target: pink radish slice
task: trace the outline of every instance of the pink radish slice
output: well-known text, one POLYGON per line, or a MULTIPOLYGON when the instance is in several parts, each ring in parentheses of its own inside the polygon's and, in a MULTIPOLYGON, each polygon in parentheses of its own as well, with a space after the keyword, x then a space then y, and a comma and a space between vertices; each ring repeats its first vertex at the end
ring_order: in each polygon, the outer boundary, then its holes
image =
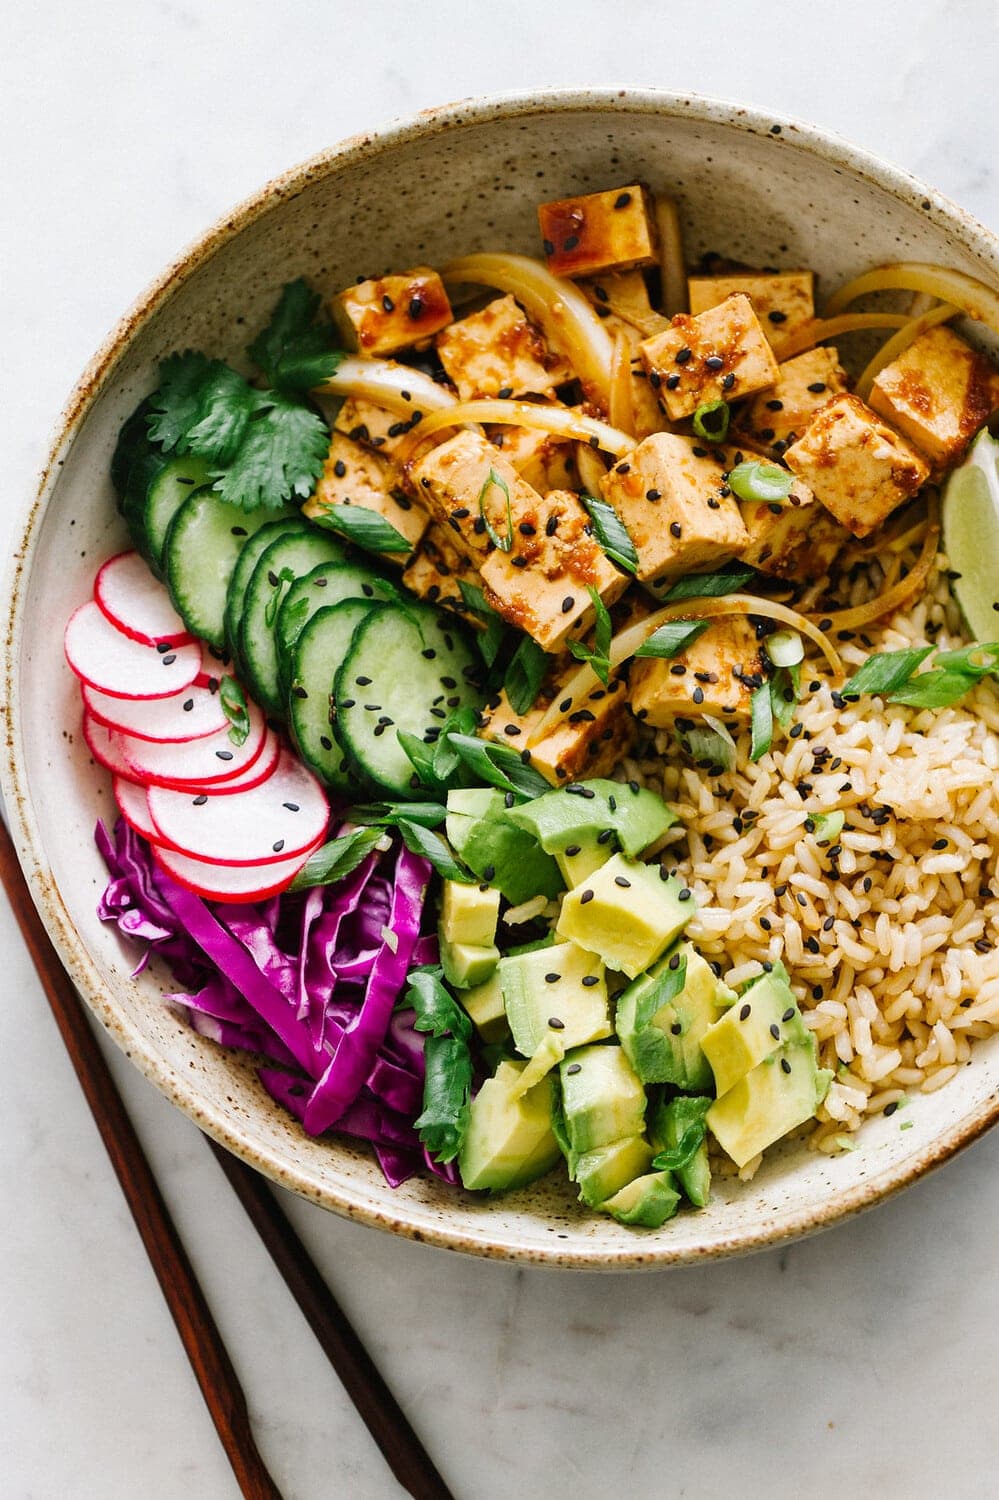
POLYGON ((156 786, 194 796, 202 792, 210 793, 214 796, 227 796, 253 788, 265 781, 273 774, 279 762, 282 741, 269 729, 261 752, 252 764, 239 774, 224 781, 202 785, 188 782, 152 781, 139 781, 140 785, 147 791, 152 787, 156 786))
POLYGON ((270 862, 251 867, 224 867, 197 860, 160 845, 152 844, 154 857, 163 870, 180 885, 207 899, 222 902, 246 902, 262 900, 287 888, 314 850, 310 849, 291 859, 270 862))
POLYGON ((157 699, 171 696, 192 683, 202 670, 202 650, 197 641, 162 650, 131 639, 114 626, 96 603, 91 601, 81 606, 68 621, 64 639, 65 654, 72 670, 84 682, 110 696, 129 699, 157 699))
POLYGON ((261 752, 267 733, 267 727, 261 710, 254 703, 248 703, 249 731, 242 745, 235 745, 230 737, 229 725, 212 735, 182 743, 155 742, 120 733, 118 737, 121 752, 130 769, 132 779, 148 782, 168 782, 206 786, 232 778, 254 763, 261 752))
POLYGON ((159 644, 182 644, 193 640, 193 636, 175 610, 164 586, 153 577, 143 558, 136 551, 128 551, 111 558, 100 569, 95 580, 94 598, 101 610, 116 628, 134 640, 155 646, 159 644))
POLYGON ((113 782, 113 791, 118 808, 128 824, 139 834, 151 842, 155 842, 159 836, 149 814, 145 788, 128 781, 117 775, 113 782))
POLYGON ((84 682, 82 686, 83 700, 90 716, 108 727, 141 739, 169 743, 187 742, 206 737, 228 728, 228 723, 218 695, 196 682, 167 698, 147 700, 117 698, 100 692, 84 682))
POLYGON ((137 779, 122 755, 117 736, 105 726, 94 720, 85 712, 83 718, 83 733, 85 741, 93 757, 99 764, 119 777, 133 780, 137 779))
POLYGON ((314 846, 325 832, 330 811, 321 785, 292 754, 285 750, 274 773, 263 783, 236 796, 197 795, 150 786, 147 793, 150 814, 162 840, 194 858, 227 866, 259 866, 297 854, 314 846))

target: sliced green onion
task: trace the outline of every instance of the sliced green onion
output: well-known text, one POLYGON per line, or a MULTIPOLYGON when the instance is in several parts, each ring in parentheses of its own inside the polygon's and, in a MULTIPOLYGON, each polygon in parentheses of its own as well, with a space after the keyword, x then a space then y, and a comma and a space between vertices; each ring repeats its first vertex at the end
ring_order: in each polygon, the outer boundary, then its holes
POLYGON ((700 405, 696 410, 693 417, 693 430, 696 435, 711 443, 720 443, 725 441, 729 430, 730 410, 728 404, 722 399, 700 405))
POLYGON ((806 821, 806 827, 811 824, 811 831, 817 844, 821 846, 830 845, 836 842, 842 831, 846 817, 842 810, 836 810, 828 814, 813 814, 806 821))
POLYGON ((770 681, 766 681, 751 694, 751 744, 750 759, 754 762, 759 761, 771 748, 773 732, 773 710, 770 681))
POLYGON ((480 491, 478 499, 478 511, 490 539, 497 548, 506 554, 512 550, 514 538, 514 526, 510 493, 508 484, 491 466, 488 475, 480 491), (505 496, 506 501, 507 535, 503 537, 495 530, 485 513, 485 498, 489 490, 494 485, 501 489, 505 496))
POLYGON ((613 506, 602 500, 585 494, 580 497, 591 518, 598 541, 610 560, 629 573, 635 573, 638 562, 637 553, 628 531, 613 506))
POLYGON ((792 630, 781 630, 773 633, 765 639, 766 652, 774 666, 787 668, 798 664, 804 659, 804 644, 800 634, 792 630))
POLYGON ((352 503, 328 506, 311 518, 316 525, 334 531, 368 551, 380 553, 408 553, 413 550, 412 545, 400 532, 373 509, 352 503))
POLYGON ((667 659, 675 657, 690 647, 710 627, 710 620, 678 620, 668 622, 658 628, 634 653, 636 658, 654 658, 667 659))
POLYGON ((425 857, 442 877, 460 883, 475 883, 475 878, 456 861, 450 848, 440 836, 418 822, 400 816, 396 823, 404 843, 410 852, 425 857))
POLYGON ((741 500, 749 502, 781 503, 789 497, 794 483, 794 476, 787 470, 766 462, 751 460, 737 465, 730 471, 727 482, 733 493, 741 500))
POLYGON ((640 995, 636 1008, 635 1021, 636 1031, 641 1031, 650 1025, 653 1019, 663 1007, 671 1002, 683 991, 686 981, 687 958, 685 954, 680 954, 676 969, 667 965, 656 982, 645 995, 640 995))
POLYGON ((219 698, 224 713, 230 725, 227 738, 238 747, 243 745, 248 737, 250 725, 247 702, 243 688, 237 680, 229 676, 222 676, 219 687, 219 698))
POLYGON ((524 635, 507 668, 503 684, 503 688, 513 712, 518 715, 524 715, 531 709, 550 665, 551 659, 541 646, 529 636, 524 635))
POLYGON ((677 736, 685 751, 696 766, 708 768, 719 767, 721 771, 732 771, 736 765, 737 747, 732 735, 721 721, 711 716, 703 715, 704 727, 697 727, 677 732, 677 736))
POLYGON ((888 703, 922 709, 937 709, 952 706, 972 691, 981 679, 981 675, 962 672, 933 669, 914 677, 900 689, 888 696, 888 703))
POLYGON ((869 657, 840 690, 843 697, 892 693, 903 687, 910 679, 921 664, 932 652, 933 648, 929 646, 922 648, 912 648, 891 652, 877 653, 869 657))
POLYGON ((757 576, 755 568, 736 567, 726 571, 720 571, 714 574, 690 574, 678 580, 661 599, 664 604, 691 598, 700 598, 722 596, 739 591, 757 576))

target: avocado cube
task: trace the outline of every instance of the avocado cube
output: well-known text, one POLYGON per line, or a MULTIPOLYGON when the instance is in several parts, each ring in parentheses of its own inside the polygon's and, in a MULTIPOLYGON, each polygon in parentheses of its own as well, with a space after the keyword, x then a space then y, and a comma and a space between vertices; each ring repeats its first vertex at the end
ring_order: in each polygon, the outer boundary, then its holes
POLYGON ((735 993, 716 978, 709 964, 686 942, 676 952, 687 961, 683 988, 673 1000, 660 1006, 649 1019, 645 1019, 656 992, 670 976, 670 966, 676 954, 665 956, 646 974, 640 975, 618 997, 615 1028, 630 1062, 643 1083, 668 1082, 684 1089, 696 1090, 713 1088, 713 1073, 701 1047, 702 1036, 736 998, 735 993))
POLYGON ((627 1184, 648 1171, 653 1155, 651 1147, 643 1137, 633 1135, 577 1156, 572 1154, 569 1161, 570 1175, 580 1188, 580 1199, 592 1208, 598 1208, 627 1184))
POLYGON ((613 851, 608 842, 600 843, 595 836, 570 845, 564 850, 557 851, 554 856, 560 872, 567 888, 570 889, 584 881, 612 857, 613 851))
POLYGON ((783 1046, 749 1071, 710 1107, 706 1116, 708 1126, 723 1149, 741 1167, 789 1131, 813 1117, 824 1097, 833 1076, 830 1070, 818 1070, 814 1040, 810 1036, 806 1044, 793 1043, 783 1046))
POLYGON ((468 1125, 459 1155, 458 1164, 463 1185, 470 1190, 504 1191, 525 1185, 547 1172, 560 1157, 559 1147, 552 1130, 553 1082, 547 1077, 526 1093, 517 1095, 516 1089, 524 1064, 513 1062, 501 1062, 494 1077, 486 1080, 471 1102, 468 1125))
MULTIPOLYGON (((701 1122, 714 1101, 710 1097, 677 1095, 667 1102, 660 1099, 651 1111, 648 1134, 656 1153, 677 1151, 687 1131, 701 1122)), ((676 1178, 690 1202, 698 1207, 706 1206, 710 1192, 710 1166, 706 1139, 702 1139, 691 1158, 685 1165, 673 1168, 676 1178)))
POLYGON ((485 946, 448 942, 442 935, 439 939, 440 957, 445 979, 455 989, 470 989, 487 981, 493 973, 500 959, 499 949, 492 945, 485 946))
POLYGON ((537 895, 553 898, 562 890, 562 879, 554 859, 543 851, 531 834, 510 821, 502 792, 492 789, 469 789, 449 792, 445 832, 454 850, 475 875, 495 888, 515 906, 537 895))
POLYGON ((659 867, 633 862, 618 853, 584 883, 566 894, 557 926, 558 935, 600 955, 608 967, 622 971, 631 979, 654 964, 682 931, 697 909, 690 891, 674 878, 663 879, 659 867))
POLYGON ((458 998, 485 1043, 493 1043, 501 1041, 507 1036, 509 1031, 499 975, 496 971, 482 983, 461 992, 458 998))
POLYGON ((517 1051, 530 1058, 553 1033, 564 1051, 613 1035, 603 963, 595 956, 572 943, 564 943, 516 956, 507 956, 500 961, 499 970, 506 1012, 517 1051))
POLYGON ((785 974, 775 967, 772 972, 763 974, 743 991, 724 1015, 706 1030, 701 1037, 701 1047, 711 1066, 718 1096, 722 1096, 744 1075, 786 1043, 808 1044, 810 1035, 802 1019, 785 974))
POLYGON ((566 1135, 571 1152, 581 1154, 628 1136, 640 1135, 643 1131, 646 1106, 645 1092, 621 1047, 612 1045, 593 1045, 571 1050, 560 1065, 562 1104, 566 1135))
POLYGON ((510 810, 510 820, 532 834, 546 852, 557 855, 574 846, 603 836, 612 853, 617 849, 634 858, 657 841, 678 819, 657 794, 635 784, 628 785, 600 778, 594 778, 546 793, 519 807, 510 810))
POLYGON ((672 1173, 667 1170, 643 1175, 628 1183, 600 1205, 601 1211, 609 1214, 622 1223, 633 1227, 658 1228, 676 1213, 681 1200, 680 1195, 676 1190, 672 1173))
POLYGON ((500 893, 497 889, 467 884, 446 878, 443 883, 440 924, 440 934, 445 941, 483 947, 494 944, 499 915, 500 893))

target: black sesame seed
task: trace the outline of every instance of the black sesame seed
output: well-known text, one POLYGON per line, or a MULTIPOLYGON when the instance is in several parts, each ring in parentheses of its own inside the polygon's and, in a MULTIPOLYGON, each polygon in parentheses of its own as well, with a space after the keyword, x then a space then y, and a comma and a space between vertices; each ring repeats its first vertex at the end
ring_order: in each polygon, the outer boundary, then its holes
POLYGON ((482 872, 484 880, 490 883, 495 877, 495 865, 490 864, 485 866, 482 872))
POLYGON ((597 836, 597 842, 602 845, 607 844, 613 836, 614 832, 613 828, 608 828, 601 831, 597 836))
POLYGON ((599 984, 599 976, 595 975, 587 975, 582 978, 581 983, 584 987, 593 987, 599 984))
POLYGON ((747 1003, 741 1007, 739 1014, 739 1018, 742 1022, 748 1019, 751 1013, 751 1005, 747 1003))
POLYGON ((714 371, 722 369, 724 365, 724 360, 721 356, 715 355, 711 355, 706 358, 704 362, 707 369, 714 371))
POLYGON ((545 974, 545 982, 550 984, 555 983, 560 981, 562 976, 556 972, 550 972, 545 974))
POLYGON ((705 695, 703 690, 699 685, 693 689, 692 698, 693 702, 698 706, 703 704, 705 695))
POLYGON ((189 712, 193 710, 194 704, 194 699, 187 699, 182 706, 184 711, 189 712))
POLYGON ((770 311, 767 315, 769 321, 775 324, 781 324, 787 321, 787 314, 780 310, 776 309, 770 311))
POLYGON ((883 1112, 886 1117, 889 1117, 897 1111, 898 1107, 898 1101, 891 1101, 885 1108, 883 1112))
POLYGON ((721 379, 721 386, 723 390, 727 391, 732 389, 735 383, 735 377, 734 373, 730 372, 721 379))
POLYGON ((674 363, 682 366, 689 362, 692 357, 692 351, 688 346, 683 346, 674 356, 674 363))
POLYGON ((675 953, 670 958, 668 962, 668 967, 670 970, 675 972, 679 968, 680 960, 680 953, 675 953))
POLYGON ((578 1063, 571 1063, 566 1069, 566 1074, 570 1076, 574 1076, 582 1071, 582 1065, 578 1063))
POLYGON ((563 600, 561 606, 561 612, 564 614, 568 614, 575 606, 575 600, 573 596, 566 596, 563 600))
POLYGON ((692 893, 689 888, 683 887, 678 894, 677 899, 682 902, 689 901, 692 897, 692 893))
POLYGON ((586 904, 594 899, 594 892, 591 890, 584 890, 580 896, 580 904, 586 904))
POLYGON ((579 235, 570 235, 563 243, 562 248, 564 252, 570 252, 579 246, 579 235))
POLYGON ((543 239, 543 250, 547 257, 554 254, 554 246, 553 242, 547 239, 543 239))
POLYGON ((177 660, 175 652, 162 657, 162 664, 166 666, 172 665, 177 660))
POLYGON ((821 381, 817 381, 809 384, 807 388, 808 391, 814 394, 818 394, 827 391, 827 384, 821 381))
POLYGON ((680 384, 680 376, 677 374, 671 374, 666 377, 665 382, 666 388, 669 390, 674 390, 678 388, 680 384))
POLYGON ((648 501, 655 502, 661 498, 661 492, 657 489, 651 488, 646 491, 645 497, 648 501))
POLYGON ((553 1016, 548 1019, 548 1023, 549 1028, 558 1031, 565 1030, 565 1022, 558 1017, 553 1016))
POLYGON ((618 210, 627 206, 632 200, 632 194, 629 192, 621 192, 615 200, 613 207, 618 210))
POLYGON ((792 1070, 790 1062, 787 1058, 781 1058, 781 1068, 784 1073, 788 1075, 790 1074, 792 1070))
POLYGON ((234 758, 232 751, 224 750, 220 750, 215 752, 217 758, 226 762, 230 761, 234 758))
POLYGON ((328 751, 332 751, 333 747, 332 740, 326 736, 320 736, 320 743, 323 748, 328 751))
POLYGON ((631 882, 624 876, 619 875, 614 877, 614 883, 619 887, 623 889, 631 889, 631 882))
POLYGON ((671 535, 678 540, 682 535, 682 527, 680 523, 676 521, 672 521, 669 528, 671 535))
POLYGON ((201 806, 206 804, 208 799, 206 794, 202 793, 193 799, 193 806, 201 806))
POLYGON ((779 1027, 776 1023, 772 1023, 769 1028, 770 1034, 774 1039, 779 1040, 780 1038, 780 1031, 779 1027))

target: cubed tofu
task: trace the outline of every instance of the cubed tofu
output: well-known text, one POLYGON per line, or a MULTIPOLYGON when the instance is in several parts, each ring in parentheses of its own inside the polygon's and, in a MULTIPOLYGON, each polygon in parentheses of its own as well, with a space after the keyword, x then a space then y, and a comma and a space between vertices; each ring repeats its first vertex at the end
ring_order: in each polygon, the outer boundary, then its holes
MULTIPOLYGON (((398 486, 399 475, 394 465, 380 454, 366 449, 341 433, 334 431, 327 458, 315 492, 303 508, 303 515, 320 520, 325 511, 334 506, 359 506, 377 512, 414 546, 419 542, 430 521, 427 511, 407 497, 398 486)), ((402 560, 407 554, 387 554, 402 560)))
POLYGON ((450 324, 453 315, 443 283, 437 272, 428 267, 419 267, 407 272, 362 281, 346 288, 333 298, 330 309, 348 347, 368 356, 386 355, 424 342, 450 324))
POLYGON ((348 397, 343 401, 334 424, 334 430, 367 447, 391 456, 406 442, 406 437, 422 416, 422 412, 417 407, 409 419, 361 397, 348 397))
POLYGON ((551 395, 557 387, 572 378, 572 370, 564 358, 549 347, 542 335, 510 294, 492 301, 483 309, 453 323, 436 341, 437 353, 461 400, 502 396, 551 395))
POLYGON ((814 416, 835 397, 847 391, 847 379, 834 347, 821 346, 779 364, 779 378, 772 388, 754 397, 737 412, 732 430, 752 443, 779 456, 802 434, 814 416))
POLYGON ((499 425, 486 427, 487 436, 519 473, 522 479, 541 494, 556 489, 579 489, 579 476, 575 456, 575 443, 571 440, 566 440, 532 427, 499 425))
POLYGON ((479 566, 493 549, 486 523, 501 537, 507 537, 511 520, 514 525, 541 504, 541 495, 521 478, 513 464, 488 439, 465 429, 416 460, 410 470, 410 481, 434 519, 451 530, 459 547, 479 566))
POLYGON ((753 272, 748 274, 697 276, 688 278, 689 305, 691 314, 698 314, 716 306, 734 293, 748 295, 771 345, 778 356, 791 335, 814 317, 814 273, 807 270, 775 272, 753 272))
POLYGON ((836 398, 812 420, 802 437, 783 455, 789 468, 809 485, 818 499, 854 536, 865 537, 919 490, 930 474, 929 466, 923 457, 858 398, 847 393, 836 398))
POLYGON ((747 722, 751 715, 751 690, 763 681, 763 671, 755 627, 742 615, 718 619, 684 652, 672 659, 636 659, 632 665, 628 695, 636 718, 655 727, 670 727, 678 717, 708 715, 739 723, 747 722))
POLYGON ((484 737, 527 750, 531 765, 554 786, 582 777, 598 777, 610 774, 633 746, 638 728, 629 710, 622 680, 612 676, 607 688, 596 687, 577 710, 552 728, 535 746, 527 747, 526 740, 548 706, 559 696, 578 665, 573 658, 563 658, 542 686, 535 706, 524 715, 514 714, 504 693, 486 705, 484 737))
POLYGON ((477 569, 464 550, 457 543, 451 530, 432 521, 425 531, 418 547, 403 570, 402 583, 419 597, 429 602, 456 609, 460 613, 466 613, 459 580, 481 587, 481 579, 477 569))
POLYGON ((607 607, 619 598, 630 580, 611 563, 593 535, 590 520, 575 493, 557 490, 543 497, 533 508, 520 512, 514 527, 514 541, 509 553, 496 548, 480 566, 487 602, 511 624, 525 631, 548 653, 560 652, 569 636, 582 636, 594 619, 594 610, 588 590, 593 588, 607 607))
POLYGON ((656 588, 680 572, 693 571, 742 554, 749 539, 738 507, 723 480, 723 467, 717 456, 685 436, 659 432, 646 438, 609 471, 602 484, 603 496, 616 511, 628 531, 638 555, 637 578, 647 586, 656 588))
POLYGON ((637 183, 626 187, 542 204, 537 209, 544 251, 549 269, 556 274, 568 277, 586 277, 614 270, 621 271, 656 264, 658 250, 653 200, 647 188, 637 183))
POLYGON ((640 347, 650 379, 668 416, 675 421, 692 415, 701 404, 721 399, 732 402, 774 385, 779 376, 778 364, 748 297, 738 293, 730 296, 717 306, 695 316, 678 313, 667 330, 643 342, 640 347))
POLYGON ((770 575, 797 582, 813 581, 826 575, 837 557, 851 540, 850 534, 811 494, 799 479, 797 483, 805 493, 798 504, 772 505, 762 502, 742 503, 741 512, 749 537, 749 543, 740 560, 770 575))
POLYGON ((999 370, 948 327, 938 326, 926 331, 876 377, 869 396, 870 406, 904 434, 926 456, 937 470, 945 470, 959 461, 970 440, 999 407, 999 370))
POLYGON ((644 274, 639 269, 625 272, 610 272, 603 276, 584 281, 580 285, 580 289, 591 303, 599 317, 606 318, 612 314, 632 327, 645 338, 665 329, 671 321, 652 308, 644 274))

